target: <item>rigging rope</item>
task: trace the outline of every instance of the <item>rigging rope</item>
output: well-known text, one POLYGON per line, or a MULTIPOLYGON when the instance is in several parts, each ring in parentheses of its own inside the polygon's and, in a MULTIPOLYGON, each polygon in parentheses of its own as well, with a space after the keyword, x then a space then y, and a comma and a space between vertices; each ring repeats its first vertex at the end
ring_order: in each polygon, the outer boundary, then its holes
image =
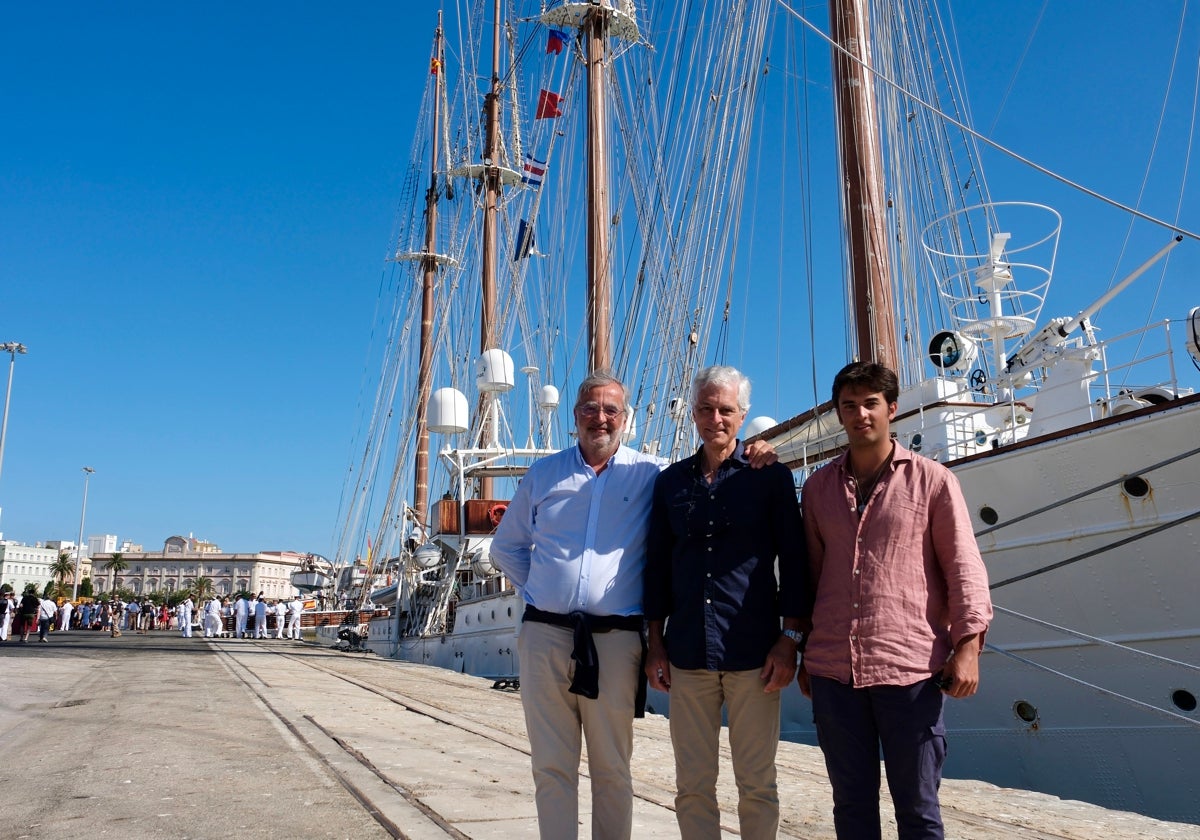
POLYGON ((1040 619, 994 604, 993 609, 1015 618, 1085 641, 1110 647, 1133 654, 1190 670, 1200 672, 1200 665, 1190 663, 1156 654, 1106 639, 1087 634, 1040 619))
POLYGON ((990 644, 986 644, 985 648, 1027 666, 1060 678, 1103 695, 1155 714, 1193 726, 1200 726, 1200 720, 1185 716, 1171 711, 1086 681, 990 644))
MULTIPOLYGON (((1130 206, 1070 179, 1063 175, 1037 163, 1013 150, 991 139, 894 81, 890 77, 873 67, 863 66, 866 71, 889 87, 895 89, 926 109, 995 150, 1073 189, 1077 190, 1110 206, 1155 225, 1196 241, 1200 241, 1200 233, 1169 222, 1130 206)), ((826 33, 793 8, 784 0, 775 0, 783 9, 829 44, 831 48, 857 63, 862 64, 857 58, 831 39, 826 33)))
POLYGON ((1126 538, 1039 568, 990 584, 989 589, 996 589, 1037 576, 1041 575, 1140 540, 1157 534, 1193 520, 1200 518, 1200 509, 1191 513, 1176 518, 1156 527, 1136 534, 1126 538))

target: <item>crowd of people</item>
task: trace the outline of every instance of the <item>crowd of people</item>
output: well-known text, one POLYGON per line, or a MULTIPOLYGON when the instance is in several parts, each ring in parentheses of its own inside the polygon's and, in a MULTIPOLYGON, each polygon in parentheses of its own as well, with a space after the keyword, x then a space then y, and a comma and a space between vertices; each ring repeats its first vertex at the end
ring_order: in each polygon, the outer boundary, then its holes
POLYGON ((227 597, 209 596, 198 608, 190 595, 175 604, 157 603, 149 598, 124 600, 120 597, 59 601, 39 596, 33 587, 29 587, 19 598, 9 589, 0 596, 0 642, 14 641, 27 642, 35 632, 39 642, 47 642, 51 632, 84 631, 88 630, 108 633, 115 638, 125 633, 141 634, 174 629, 184 636, 253 638, 300 639, 300 619, 305 606, 299 598, 267 599, 262 595, 239 596, 232 601, 227 597), (253 618, 253 630, 247 630, 247 618, 253 618))

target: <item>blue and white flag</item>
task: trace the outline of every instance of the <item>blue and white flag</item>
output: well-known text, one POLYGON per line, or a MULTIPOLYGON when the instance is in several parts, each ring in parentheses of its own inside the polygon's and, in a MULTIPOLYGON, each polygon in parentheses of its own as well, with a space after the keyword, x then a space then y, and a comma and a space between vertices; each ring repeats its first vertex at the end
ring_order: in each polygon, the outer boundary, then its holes
POLYGON ((522 182, 534 187, 540 187, 546 171, 546 161, 538 160, 531 153, 526 153, 523 167, 522 182))

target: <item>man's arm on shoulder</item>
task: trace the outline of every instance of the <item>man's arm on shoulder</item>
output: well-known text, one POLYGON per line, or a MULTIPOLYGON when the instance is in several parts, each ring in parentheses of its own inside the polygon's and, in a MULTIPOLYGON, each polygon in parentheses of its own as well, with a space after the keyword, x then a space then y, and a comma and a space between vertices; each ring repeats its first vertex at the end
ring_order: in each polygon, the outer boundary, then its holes
POLYGON ((778 456, 773 447, 769 442, 761 439, 744 446, 744 454, 750 466, 754 469, 760 469, 778 462, 778 456))

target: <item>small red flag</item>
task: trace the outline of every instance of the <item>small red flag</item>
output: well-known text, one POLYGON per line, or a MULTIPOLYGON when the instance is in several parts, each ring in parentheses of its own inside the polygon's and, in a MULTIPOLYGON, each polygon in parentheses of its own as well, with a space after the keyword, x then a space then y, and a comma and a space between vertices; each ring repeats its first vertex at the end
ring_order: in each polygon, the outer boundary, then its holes
POLYGON ((560 116, 562 112, 559 106, 564 98, 555 93, 542 89, 539 93, 538 103, 535 115, 535 119, 553 118, 560 116))

